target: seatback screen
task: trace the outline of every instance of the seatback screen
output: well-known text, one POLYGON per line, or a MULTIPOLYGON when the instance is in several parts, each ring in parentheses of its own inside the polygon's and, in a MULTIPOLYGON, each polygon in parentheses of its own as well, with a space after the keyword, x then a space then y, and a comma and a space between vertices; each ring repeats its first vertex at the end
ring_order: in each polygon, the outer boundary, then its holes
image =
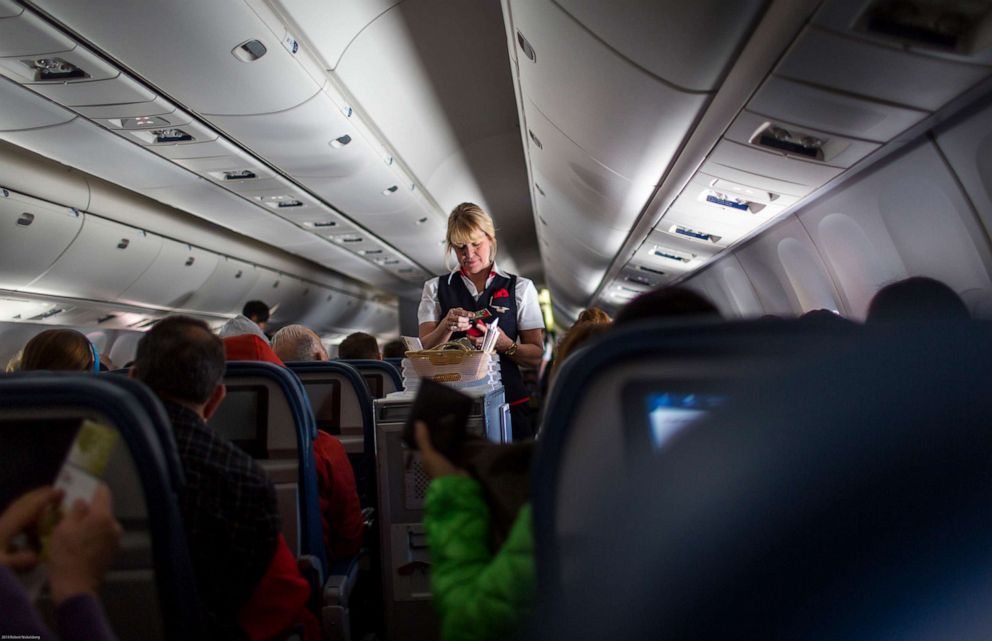
POLYGON ((364 374, 363 377, 368 387, 373 398, 378 399, 383 397, 383 374, 364 374))
POLYGON ((263 386, 257 385, 247 386, 228 385, 226 396, 209 422, 211 427, 254 458, 262 459, 267 458, 268 390, 263 386))
POLYGON ((318 429, 338 436, 341 432, 341 382, 336 380, 328 380, 326 381, 304 381, 304 386, 310 401, 318 429))
POLYGON ((39 486, 53 484, 81 424, 81 419, 46 419, 13 419, 0 421, 0 513, 15 499, 24 493, 39 486))
POLYGON ((724 397, 718 395, 680 392, 655 392, 645 397, 651 443, 655 449, 662 447, 669 439, 688 425, 700 419, 711 410, 723 403, 724 397))

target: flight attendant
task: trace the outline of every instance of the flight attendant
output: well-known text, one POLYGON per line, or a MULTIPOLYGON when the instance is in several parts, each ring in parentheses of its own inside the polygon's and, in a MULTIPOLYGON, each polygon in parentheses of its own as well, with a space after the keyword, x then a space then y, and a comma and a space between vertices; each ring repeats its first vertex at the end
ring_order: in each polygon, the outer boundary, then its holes
POLYGON ((445 265, 450 268, 450 254, 454 253, 460 268, 426 282, 418 312, 420 340, 426 349, 466 336, 479 347, 487 325, 497 318, 499 335, 494 349, 499 355, 501 376, 507 401, 510 405, 514 440, 519 440, 533 436, 527 394, 519 365, 537 367, 542 359, 544 322, 535 286, 529 279, 506 273, 495 264, 497 245, 492 218, 475 203, 461 203, 449 215, 446 240, 445 265), (484 309, 490 314, 482 319, 471 321, 474 314, 484 309))

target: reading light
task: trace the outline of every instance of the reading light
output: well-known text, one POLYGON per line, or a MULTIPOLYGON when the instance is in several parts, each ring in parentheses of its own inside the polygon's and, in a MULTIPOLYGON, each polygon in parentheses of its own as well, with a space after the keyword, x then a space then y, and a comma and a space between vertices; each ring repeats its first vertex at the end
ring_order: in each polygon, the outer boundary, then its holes
POLYGON ((156 127, 161 127, 168 128, 170 123, 163 118, 152 116, 142 116, 131 118, 121 118, 120 125, 122 129, 132 130, 156 127))
POLYGON ((167 129, 155 130, 152 133, 155 137, 154 143, 158 144, 162 144, 183 142, 192 141, 194 137, 181 129, 171 128, 167 129))
POLYGON ((222 171, 223 180, 239 180, 254 179, 258 177, 254 172, 248 169, 241 170, 222 171))
POLYGON ((34 81, 53 81, 88 78, 91 77, 86 72, 61 58, 55 57, 46 57, 32 60, 23 60, 21 61, 35 72, 34 81))

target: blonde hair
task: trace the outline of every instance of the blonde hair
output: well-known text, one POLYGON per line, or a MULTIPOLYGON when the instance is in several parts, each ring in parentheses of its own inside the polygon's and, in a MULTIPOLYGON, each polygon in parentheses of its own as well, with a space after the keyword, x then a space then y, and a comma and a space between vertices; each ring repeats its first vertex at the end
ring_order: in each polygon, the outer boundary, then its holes
POLYGON ((477 231, 482 231, 490 239, 492 247, 489 259, 491 264, 496 255, 497 245, 494 222, 489 214, 476 204, 467 202, 458 205, 449 213, 446 238, 445 267, 450 270, 450 256, 457 246, 463 246, 468 244, 477 231))

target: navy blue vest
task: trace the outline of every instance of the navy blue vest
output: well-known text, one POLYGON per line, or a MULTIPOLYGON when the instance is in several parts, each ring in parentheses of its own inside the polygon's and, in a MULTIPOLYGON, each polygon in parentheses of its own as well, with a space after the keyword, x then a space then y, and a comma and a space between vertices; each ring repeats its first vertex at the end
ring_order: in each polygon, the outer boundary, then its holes
MULTIPOLYGON (((518 329, 517 316, 518 312, 515 291, 517 278, 514 274, 507 277, 497 274, 476 302, 458 272, 452 275, 443 275, 439 277, 437 294, 441 310, 439 318, 443 318, 450 309, 459 307, 469 311, 479 311, 486 308, 492 315, 483 321, 487 324, 499 317, 499 328, 512 340, 517 341, 518 329)), ((500 355, 500 370, 506 401, 511 404, 525 400, 528 396, 519 367, 508 357, 500 355)), ((452 333, 451 341, 466 336, 465 332, 452 333)))

